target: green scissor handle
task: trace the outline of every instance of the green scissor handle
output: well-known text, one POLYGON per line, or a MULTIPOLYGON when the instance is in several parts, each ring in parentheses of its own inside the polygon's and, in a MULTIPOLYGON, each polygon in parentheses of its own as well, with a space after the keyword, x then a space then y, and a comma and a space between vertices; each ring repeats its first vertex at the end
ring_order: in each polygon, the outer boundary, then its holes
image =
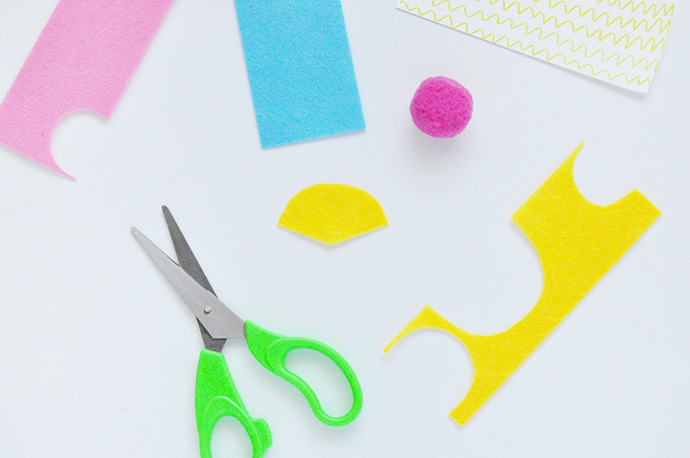
POLYGON ((222 418, 228 416, 233 417, 239 421, 246 431, 251 441, 253 449, 253 458, 261 458, 272 444, 272 436, 267 423, 262 419, 253 419, 248 413, 235 386, 224 357, 221 353, 205 349, 201 353, 197 371, 195 401, 197 422, 200 444, 200 454, 202 458, 212 458, 211 447, 211 439, 215 425, 222 418))
POLYGON ((307 399, 317 419, 328 426, 343 426, 349 424, 357 417, 361 410, 363 402, 361 387, 356 375, 347 361, 333 349, 325 344, 316 340, 304 338, 285 337, 266 330, 250 321, 245 321, 248 348, 257 360, 267 369, 285 380, 299 389, 307 399), (342 372, 346 378, 352 391, 353 399, 353 404, 349 412, 339 417, 331 416, 324 411, 319 400, 311 387, 301 378, 286 368, 285 362, 288 352, 298 349, 305 349, 317 351, 331 360, 342 372))

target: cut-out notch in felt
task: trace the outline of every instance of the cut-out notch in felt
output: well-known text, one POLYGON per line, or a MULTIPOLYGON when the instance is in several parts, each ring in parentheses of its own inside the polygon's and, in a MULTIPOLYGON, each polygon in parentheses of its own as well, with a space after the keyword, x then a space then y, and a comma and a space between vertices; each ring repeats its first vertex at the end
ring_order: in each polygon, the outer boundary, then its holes
POLYGON ((71 178, 57 164, 51 152, 52 135, 59 122, 70 113, 82 110, 91 111, 105 118, 109 118, 166 14, 173 0, 60 0, 0 107, 0 144, 5 146, 48 168, 71 178))
POLYGON ((634 190, 620 200, 608 206, 600 206, 587 201, 578 191, 573 178, 573 164, 580 147, 549 177, 512 217, 535 248, 540 259, 544 275, 543 292, 534 308, 520 321, 505 331, 491 335, 480 335, 466 332, 448 321, 428 305, 393 339, 383 352, 388 352, 396 343, 413 331, 424 328, 440 329, 455 336, 467 347, 474 369, 474 378, 468 394, 450 415, 459 425, 465 424, 493 394, 515 371, 643 234, 660 215, 660 211, 638 191, 634 190))
POLYGON ((273 1, 235 0, 244 53, 261 145, 267 148, 365 129, 365 124, 340 0, 289 0, 273 1))
POLYGON ((317 184, 304 189, 290 199, 280 218, 278 225, 284 228, 328 244, 335 244, 388 225, 387 219, 381 206, 377 200, 364 190, 351 186, 340 184, 317 184))

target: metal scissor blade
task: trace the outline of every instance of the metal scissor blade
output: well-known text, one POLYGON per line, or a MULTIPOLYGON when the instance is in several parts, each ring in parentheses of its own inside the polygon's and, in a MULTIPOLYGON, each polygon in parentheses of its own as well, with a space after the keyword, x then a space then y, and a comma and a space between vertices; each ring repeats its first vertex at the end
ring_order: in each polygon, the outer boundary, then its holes
POLYGON ((162 206, 162 209, 178 260, 178 264, 203 287, 215 295, 216 295, 210 283, 197 260, 194 254, 167 206, 162 206))
MULTIPOLYGON (((180 229, 170 211, 166 206, 162 206, 162 209, 178 260, 178 264, 198 283, 213 294, 216 295, 209 281, 180 229)), ((221 352, 225 343, 225 339, 214 339, 206 329, 202 323, 197 319, 201 335, 206 349, 221 352)))
POLYGON ((182 298, 187 305, 213 338, 220 339, 229 339, 246 338, 244 321, 240 318, 226 306, 213 294, 198 283, 176 263, 139 231, 133 227, 132 234, 169 282, 182 298))

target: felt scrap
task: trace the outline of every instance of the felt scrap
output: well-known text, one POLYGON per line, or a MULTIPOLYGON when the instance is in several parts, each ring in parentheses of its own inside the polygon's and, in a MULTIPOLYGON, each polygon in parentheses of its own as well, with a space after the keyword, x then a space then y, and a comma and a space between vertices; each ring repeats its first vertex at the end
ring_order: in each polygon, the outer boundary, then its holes
POLYGON ((271 1, 235 0, 245 58, 262 147, 266 148, 365 129, 365 124, 340 0, 291 0, 271 1))
POLYGON ((387 219, 379 202, 367 192, 358 188, 341 184, 317 184, 301 191, 289 201, 279 220, 278 226, 285 228, 328 244, 335 244, 351 238, 388 225, 387 219))
POLYGON ((57 164, 51 152, 51 139, 56 126, 66 115, 79 110, 87 110, 109 118, 166 14, 173 0, 152 0, 143 2, 136 0, 60 0, 0 107, 0 143, 42 165, 69 177, 57 164))
POLYGON ((524 318, 507 330, 493 335, 477 335, 462 330, 445 319, 428 305, 402 330, 383 351, 388 352, 394 344, 413 331, 423 328, 433 328, 445 331, 457 337, 468 349, 474 368, 474 379, 469 391, 462 401, 449 415, 460 425, 464 425, 586 295, 591 288, 606 274, 660 215, 660 211, 636 189, 610 206, 598 206, 587 201, 577 190, 573 177, 573 164, 581 145, 515 213, 513 219, 534 246, 541 261, 544 274, 544 283, 541 297, 534 307, 524 318))

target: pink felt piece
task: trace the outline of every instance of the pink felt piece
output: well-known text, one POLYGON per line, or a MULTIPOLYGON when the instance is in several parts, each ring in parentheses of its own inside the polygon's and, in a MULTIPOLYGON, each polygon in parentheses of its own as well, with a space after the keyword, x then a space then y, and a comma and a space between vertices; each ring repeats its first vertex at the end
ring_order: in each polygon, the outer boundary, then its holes
POLYGON ((424 80, 415 93, 411 103, 410 110, 415 125, 423 132, 433 137, 446 138, 454 137, 465 129, 471 119, 473 110, 473 100, 469 91, 459 83, 449 78, 439 76, 424 80))
POLYGON ((56 163, 50 149, 52 135, 58 123, 71 112, 87 110, 109 118, 166 14, 173 0, 61 0, 56 8, 0 107, 0 143, 25 156, 51 169, 68 176, 56 163))

